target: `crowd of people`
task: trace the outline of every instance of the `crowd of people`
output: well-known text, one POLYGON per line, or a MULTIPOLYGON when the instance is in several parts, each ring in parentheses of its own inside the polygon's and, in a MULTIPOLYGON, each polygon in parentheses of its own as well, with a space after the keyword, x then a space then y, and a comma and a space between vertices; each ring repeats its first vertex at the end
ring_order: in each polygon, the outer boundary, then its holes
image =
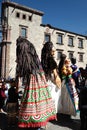
POLYGON ((15 80, 11 80, 10 82, 10 86, 7 90, 7 88, 4 82, 1 82, 0 91, 0 112, 3 112, 4 102, 6 105, 6 110, 8 118, 8 126, 15 125, 16 121, 16 116, 18 116, 18 127, 23 128, 32 128, 36 130, 40 130, 42 126, 46 126, 48 121, 53 120, 58 120, 58 114, 64 114, 76 116, 76 115, 79 110, 79 96, 78 92, 79 84, 79 77, 81 76, 80 69, 77 67, 75 58, 70 59, 64 54, 61 55, 59 64, 56 62, 54 56, 55 58, 55 53, 56 51, 54 46, 52 42, 46 42, 43 46, 42 50, 41 51, 41 61, 40 61, 35 48, 33 44, 25 38, 20 37, 17 39, 16 48, 16 64, 17 62, 16 69, 16 73, 15 80), (20 83, 24 85, 24 91, 22 97, 19 96, 19 93, 20 83), (19 106, 18 99, 21 99, 20 108, 19 106), (8 92, 7 96, 5 91, 9 91, 8 92))

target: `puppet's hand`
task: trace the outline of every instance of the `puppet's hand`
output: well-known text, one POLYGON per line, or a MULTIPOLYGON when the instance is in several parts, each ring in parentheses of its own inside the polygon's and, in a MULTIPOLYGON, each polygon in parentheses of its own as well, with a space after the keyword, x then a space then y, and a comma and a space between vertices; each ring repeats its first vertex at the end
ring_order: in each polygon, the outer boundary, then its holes
POLYGON ((61 80, 58 74, 56 69, 53 70, 54 78, 54 82, 58 88, 61 88, 61 80))

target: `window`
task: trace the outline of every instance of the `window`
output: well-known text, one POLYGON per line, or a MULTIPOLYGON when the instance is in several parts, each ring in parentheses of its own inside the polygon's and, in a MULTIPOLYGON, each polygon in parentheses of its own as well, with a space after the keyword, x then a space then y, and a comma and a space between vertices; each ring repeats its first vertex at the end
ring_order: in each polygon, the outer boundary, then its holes
POLYGON ((73 37, 70 37, 69 35, 69 39, 68 44, 69 46, 73 46, 73 37))
POLYGON ((63 35, 62 34, 58 34, 58 39, 57 43, 61 45, 62 43, 63 45, 63 35))
POLYGON ((83 62, 83 54, 79 53, 79 61, 82 62, 83 62))
POLYGON ((57 54, 57 59, 61 59, 60 58, 62 54, 62 51, 58 51, 57 54))
POLYGON ((73 53, 71 52, 69 52, 69 58, 70 60, 73 56, 73 53))
POLYGON ((78 47, 81 48, 83 48, 83 39, 79 39, 78 47))
POLYGON ((26 15, 24 13, 22 17, 24 19, 26 19, 26 15))
POLYGON ((27 27, 20 25, 20 36, 26 38, 27 36, 27 27))
POLYGON ((21 28, 21 35, 22 37, 26 37, 26 28, 21 28))
POLYGON ((16 12, 16 18, 20 18, 20 13, 18 12, 16 12))
POLYGON ((50 40, 50 35, 49 34, 45 34, 45 42, 49 42, 50 40))
POLYGON ((32 21, 32 15, 28 17, 30 22, 31 21, 32 21))

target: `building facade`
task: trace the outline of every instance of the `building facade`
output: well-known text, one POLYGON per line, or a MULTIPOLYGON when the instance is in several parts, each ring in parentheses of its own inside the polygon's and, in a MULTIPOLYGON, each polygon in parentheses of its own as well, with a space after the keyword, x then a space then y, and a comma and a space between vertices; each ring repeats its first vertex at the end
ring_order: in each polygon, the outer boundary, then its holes
POLYGON ((33 43, 39 56, 40 59, 41 55, 41 50, 43 46, 43 44, 47 41, 52 41, 57 52, 55 58, 57 62, 58 63, 60 59, 60 55, 63 53, 64 53, 70 58, 74 56, 77 60, 77 65, 84 68, 87 64, 87 37, 83 35, 72 32, 54 27, 49 24, 45 25, 42 23, 42 19, 44 14, 45 13, 28 7, 17 4, 18 3, 11 2, 7 1, 9 2, 2 2, 2 33, 1 52, 1 73, 1 77, 9 78, 7 77, 11 76, 9 77, 15 77, 16 65, 16 61, 15 63, 16 57, 16 41, 19 36, 22 36, 26 38, 31 42, 33 43))

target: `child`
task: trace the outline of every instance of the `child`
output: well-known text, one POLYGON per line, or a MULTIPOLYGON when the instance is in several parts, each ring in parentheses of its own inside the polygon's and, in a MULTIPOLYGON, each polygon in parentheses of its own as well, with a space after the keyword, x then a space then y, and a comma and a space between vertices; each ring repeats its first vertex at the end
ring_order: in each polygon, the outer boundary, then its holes
POLYGON ((16 91, 15 86, 15 82, 13 79, 10 84, 11 84, 11 86, 8 90, 8 94, 7 105, 7 110, 8 122, 8 126, 12 126, 10 125, 14 126, 16 122, 16 116, 18 112, 18 93, 16 91))

